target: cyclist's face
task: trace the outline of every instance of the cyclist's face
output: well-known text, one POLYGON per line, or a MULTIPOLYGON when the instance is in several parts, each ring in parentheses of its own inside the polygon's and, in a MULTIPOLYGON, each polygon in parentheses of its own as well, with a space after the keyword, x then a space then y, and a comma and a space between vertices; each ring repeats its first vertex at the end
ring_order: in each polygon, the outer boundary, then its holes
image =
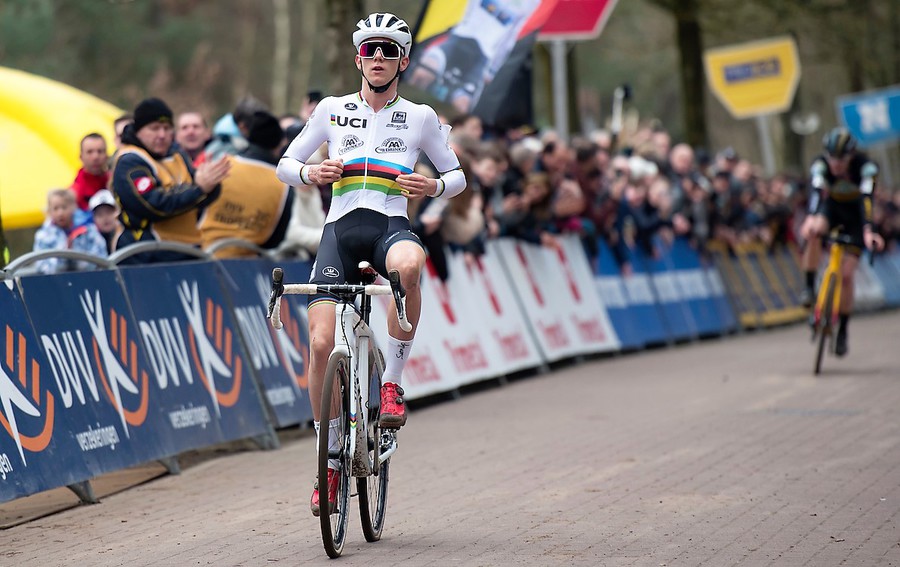
POLYGON ((848 167, 852 157, 848 154, 842 157, 826 156, 830 171, 835 177, 842 177, 847 173, 848 167))
POLYGON ((380 48, 375 51, 374 57, 364 58, 357 54, 356 59, 357 68, 361 70, 369 82, 376 86, 380 86, 389 82, 395 77, 398 71, 398 65, 400 71, 404 71, 407 67, 409 63, 409 58, 404 55, 399 59, 386 59, 380 48))

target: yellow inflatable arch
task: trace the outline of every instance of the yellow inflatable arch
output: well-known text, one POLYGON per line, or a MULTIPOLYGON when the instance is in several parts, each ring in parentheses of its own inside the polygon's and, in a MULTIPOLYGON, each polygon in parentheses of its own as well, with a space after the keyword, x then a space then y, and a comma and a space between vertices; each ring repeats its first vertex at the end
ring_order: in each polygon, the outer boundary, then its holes
POLYGON ((78 145, 85 134, 96 132, 104 136, 111 152, 114 133, 113 121, 122 114, 122 110, 94 96, 64 84, 18 70, 0 67, 0 212, 4 229, 24 228, 38 226, 44 221, 47 191, 51 189, 70 186, 80 166, 78 145))

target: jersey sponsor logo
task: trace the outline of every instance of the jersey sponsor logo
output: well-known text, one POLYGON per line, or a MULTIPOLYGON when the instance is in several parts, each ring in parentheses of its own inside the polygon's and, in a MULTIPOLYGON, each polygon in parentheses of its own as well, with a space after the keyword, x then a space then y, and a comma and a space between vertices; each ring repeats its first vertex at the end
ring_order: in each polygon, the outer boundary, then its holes
POLYGON ((339 154, 342 155, 352 150, 363 146, 364 142, 358 137, 354 135, 344 135, 341 141, 341 146, 339 150, 339 154))
POLYGON ((350 111, 357 110, 358 106, 354 103, 350 102, 352 103, 347 103, 344 105, 345 109, 350 110, 350 111))
POLYGON ((410 125, 406 124, 407 114, 405 111, 395 111, 392 116, 390 123, 386 124, 386 127, 389 128, 401 130, 402 129, 408 129, 410 125))
POLYGON ((134 181, 134 185, 140 194, 146 193, 148 191, 152 188, 154 184, 152 178, 148 177, 140 177, 134 181))
POLYGON ((339 272, 336 267, 330 266, 326 266, 322 271, 323 276, 330 278, 339 278, 339 272))
POLYGON ((332 126, 338 126, 342 127, 347 126, 354 128, 365 128, 367 124, 367 119, 361 118, 351 118, 339 115, 331 114, 330 122, 332 126))
POLYGON ((384 140, 379 147, 375 149, 375 153, 402 153, 408 151, 402 139, 396 137, 392 137, 384 140))

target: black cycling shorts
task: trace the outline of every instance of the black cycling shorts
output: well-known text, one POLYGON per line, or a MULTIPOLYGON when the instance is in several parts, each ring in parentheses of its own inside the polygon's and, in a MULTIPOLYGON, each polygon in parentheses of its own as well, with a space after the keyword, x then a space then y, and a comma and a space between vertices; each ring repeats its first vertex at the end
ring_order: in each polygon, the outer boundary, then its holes
MULTIPOLYGON (((361 261, 369 261, 382 277, 387 277, 386 258, 389 249, 394 243, 405 240, 413 241, 424 249, 419 237, 412 232, 408 218, 397 216, 389 217, 381 213, 368 209, 361 208, 352 211, 323 227, 323 233, 310 278, 310 283, 325 284, 359 283, 361 279, 358 266, 361 261)), ((308 295, 308 306, 322 300, 335 300, 332 296, 324 294, 308 295)))
POLYGON ((832 199, 825 199, 822 213, 826 218, 830 229, 842 226, 841 232, 851 237, 852 241, 849 253, 859 256, 865 247, 863 232, 864 226, 864 220, 861 203, 857 200, 843 202, 839 202, 832 199))

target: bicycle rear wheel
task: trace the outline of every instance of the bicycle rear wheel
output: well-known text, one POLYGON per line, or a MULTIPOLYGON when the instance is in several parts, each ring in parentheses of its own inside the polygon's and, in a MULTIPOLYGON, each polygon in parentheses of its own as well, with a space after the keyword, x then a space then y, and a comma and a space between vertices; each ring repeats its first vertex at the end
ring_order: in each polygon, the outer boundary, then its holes
POLYGON ((320 425, 318 455, 318 473, 320 492, 320 520, 323 545, 329 557, 338 558, 342 552, 348 527, 351 471, 350 439, 349 378, 350 374, 349 359, 345 356, 330 358, 324 377, 320 418, 320 425), (329 510, 327 477, 330 459, 339 461, 337 497, 334 508, 329 510), (340 447, 329 451, 329 433, 333 436, 336 432, 340 447))
POLYGON ((378 425, 380 406, 380 388, 384 365, 382 353, 379 348, 372 348, 369 353, 370 367, 370 393, 367 411, 367 432, 368 454, 373 466, 373 475, 357 479, 361 525, 365 538, 369 542, 379 541, 382 533, 387 503, 390 458, 379 464, 379 457, 385 448, 382 439, 382 431, 378 425))
POLYGON ((824 292, 824 304, 820 313, 818 324, 818 342, 814 366, 814 376, 820 373, 822 361, 824 356, 826 342, 830 337, 832 330, 832 312, 834 300, 835 286, 835 275, 830 273, 824 292))

